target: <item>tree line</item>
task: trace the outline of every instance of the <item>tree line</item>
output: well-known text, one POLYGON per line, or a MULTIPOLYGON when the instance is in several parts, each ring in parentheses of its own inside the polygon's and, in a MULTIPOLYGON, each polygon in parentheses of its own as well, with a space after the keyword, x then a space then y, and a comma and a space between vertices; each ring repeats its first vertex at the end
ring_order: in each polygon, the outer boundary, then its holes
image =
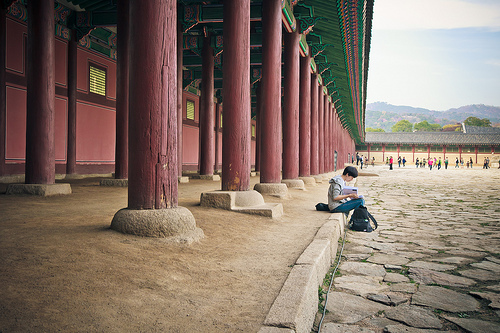
MULTIPOLYGON (((416 131, 423 132, 453 131, 461 131, 461 124, 450 124, 442 126, 436 123, 430 123, 426 120, 416 123, 412 123, 407 120, 401 120, 391 127, 391 132, 412 132, 416 131)), ((476 117, 470 116, 464 120, 464 124, 470 126, 491 127, 491 121, 486 118, 480 119, 476 117)), ((369 127, 364 130, 367 132, 385 132, 382 128, 373 128, 369 127)))

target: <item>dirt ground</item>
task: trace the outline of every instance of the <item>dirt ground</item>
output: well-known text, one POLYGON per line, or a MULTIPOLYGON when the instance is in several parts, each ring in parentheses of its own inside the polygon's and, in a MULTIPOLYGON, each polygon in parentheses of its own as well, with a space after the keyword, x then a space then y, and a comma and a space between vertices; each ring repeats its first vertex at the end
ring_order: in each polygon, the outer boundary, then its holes
MULTIPOLYGON (((198 243, 187 245, 170 244, 161 239, 143 238, 122 234, 109 229, 113 215, 127 204, 127 188, 99 187, 99 179, 71 180, 73 195, 43 198, 28 196, 5 196, 6 184, 0 184, 0 321, 0 332, 257 332, 281 288, 293 264, 328 217, 324 212, 316 212, 314 206, 319 201, 326 202, 327 182, 306 190, 289 190, 294 199, 265 198, 266 202, 282 202, 285 214, 282 218, 274 219, 199 207, 200 192, 220 189, 220 182, 195 180, 179 185, 179 205, 187 208, 193 213, 197 224, 205 233, 205 238, 198 243)), ((258 177, 251 178, 252 185, 259 181, 258 177)))

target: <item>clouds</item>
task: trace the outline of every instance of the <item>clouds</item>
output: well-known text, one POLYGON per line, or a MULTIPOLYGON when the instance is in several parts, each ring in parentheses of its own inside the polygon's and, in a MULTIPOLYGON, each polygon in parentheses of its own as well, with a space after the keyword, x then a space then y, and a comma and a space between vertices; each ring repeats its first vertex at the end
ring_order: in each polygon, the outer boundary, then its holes
POLYGON ((450 29, 463 28, 484 27, 494 30, 500 30, 500 1, 496 0, 472 0, 470 1, 460 0, 375 0, 373 26, 374 30, 403 30, 426 29, 450 29))
POLYGON ((397 105, 407 105, 435 110, 442 110, 472 104, 500 105, 500 36, 500 0, 477 0, 473 1, 455 0, 375 0, 368 80, 367 102, 382 101, 397 105))

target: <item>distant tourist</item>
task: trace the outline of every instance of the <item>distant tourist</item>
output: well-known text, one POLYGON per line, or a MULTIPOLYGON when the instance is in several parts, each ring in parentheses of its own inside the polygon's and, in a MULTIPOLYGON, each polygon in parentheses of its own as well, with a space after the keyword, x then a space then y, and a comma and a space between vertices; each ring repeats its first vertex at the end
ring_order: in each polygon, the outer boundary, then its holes
POLYGON ((433 159, 431 158, 429 158, 428 160, 428 164, 431 171, 432 169, 433 163, 433 159))
POLYGON ((457 156, 456 161, 456 163, 455 168, 459 168, 459 160, 457 156))
POLYGON ((402 158, 403 167, 405 167, 406 161, 405 157, 402 158))
POLYGON ((437 167, 439 171, 440 170, 442 163, 441 159, 440 157, 437 163, 437 167))
POLYGON ((416 166, 418 169, 419 165, 419 159, 417 156, 416 162, 416 166))
POLYGON ((372 163, 371 161, 372 167, 374 167, 375 161, 375 157, 372 157, 372 163))
POLYGON ((390 156, 389 161, 389 170, 393 170, 393 158, 394 157, 390 156))
POLYGON ((446 157, 444 162, 445 166, 445 169, 447 169, 448 165, 449 162, 447 157, 446 157))
POLYGON ((398 167, 401 167, 401 156, 398 156, 398 167))
POLYGON ((473 165, 473 161, 471 157, 470 158, 470 162, 469 160, 470 165, 471 169, 473 165))

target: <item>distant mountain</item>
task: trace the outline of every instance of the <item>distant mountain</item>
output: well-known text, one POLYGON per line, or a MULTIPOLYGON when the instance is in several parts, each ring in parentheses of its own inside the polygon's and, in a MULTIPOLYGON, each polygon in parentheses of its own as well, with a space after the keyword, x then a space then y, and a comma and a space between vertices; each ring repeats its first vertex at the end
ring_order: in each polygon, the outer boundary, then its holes
POLYGON ((417 108, 409 106, 401 106, 393 105, 383 102, 377 102, 373 103, 368 103, 366 108, 365 123, 365 127, 377 128, 381 128, 390 133, 392 125, 403 119, 416 123, 426 120, 430 123, 437 123, 443 126, 449 124, 454 124, 463 122, 467 117, 472 116, 482 119, 486 118, 490 120, 492 124, 500 124, 500 107, 477 104, 454 108, 444 111, 436 111, 423 108, 417 108))

